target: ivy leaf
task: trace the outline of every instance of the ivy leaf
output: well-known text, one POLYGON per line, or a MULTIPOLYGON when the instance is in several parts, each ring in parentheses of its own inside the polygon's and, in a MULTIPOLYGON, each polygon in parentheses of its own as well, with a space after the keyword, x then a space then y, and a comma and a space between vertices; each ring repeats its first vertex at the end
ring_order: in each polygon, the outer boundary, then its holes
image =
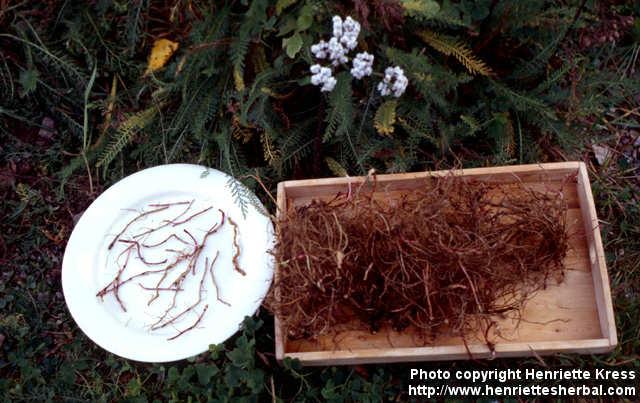
POLYGON ((264 322, 260 319, 255 319, 249 316, 246 316, 243 321, 242 328, 243 328, 243 332, 247 334, 248 335, 254 335, 256 331, 260 329, 263 326, 264 322))
POLYGON ((292 376, 293 376, 297 378, 296 373, 302 369, 302 366, 299 360, 300 359, 292 359, 289 357, 285 357, 282 363, 284 367, 287 371, 293 372, 292 376))
POLYGON ((220 354, 224 349, 223 346, 219 345, 210 345, 209 347, 210 357, 212 360, 216 360, 219 358, 220 354))
POLYGON ((238 367, 248 367, 252 365, 254 357, 254 351, 255 339, 248 340, 246 335, 244 334, 237 339, 235 348, 226 354, 232 364, 238 367))
POLYGON ((224 379, 226 384, 231 388, 236 388, 241 384, 241 380, 246 378, 247 372, 241 368, 231 365, 227 365, 225 373, 225 377, 224 379))
POLYGON ((374 120, 374 126, 379 134, 389 136, 394 133, 394 125, 396 121, 396 114, 397 100, 390 100, 385 102, 380 106, 376 112, 374 120))
POLYGON ((303 42, 301 35, 296 33, 288 38, 283 39, 283 47, 285 48, 287 56, 292 59, 296 56, 299 51, 301 50, 303 42))
POLYGON ((36 89, 39 76, 39 72, 33 68, 28 70, 24 70, 20 72, 19 82, 22 87, 20 94, 21 97, 28 95, 36 89))
POLYGON ((334 383, 333 379, 329 379, 326 383, 321 392, 322 397, 327 400, 335 399, 339 397, 339 396, 336 392, 336 387, 334 383))
POLYGON ((248 388, 254 393, 259 393, 263 389, 264 385, 264 372, 259 369, 255 369, 252 371, 248 372, 245 380, 248 388))
POLYGON ((197 364, 195 368, 198 379, 201 385, 208 385, 212 377, 219 373, 219 370, 217 366, 213 365, 197 364))

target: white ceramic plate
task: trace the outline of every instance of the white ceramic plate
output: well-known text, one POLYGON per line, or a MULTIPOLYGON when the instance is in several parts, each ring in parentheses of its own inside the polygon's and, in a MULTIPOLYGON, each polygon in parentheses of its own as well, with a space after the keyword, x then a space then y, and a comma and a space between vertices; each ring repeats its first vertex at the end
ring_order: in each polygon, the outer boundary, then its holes
MULTIPOLYGON (((274 237, 272 222, 250 203, 245 216, 235 200, 228 185, 233 179, 220 171, 196 165, 173 164, 146 169, 123 179, 101 194, 85 212, 75 227, 67 245, 62 266, 62 286, 67 305, 78 326, 99 346, 122 357, 145 362, 166 362, 187 358, 206 351, 210 345, 223 342, 237 331, 245 316, 255 313, 270 286, 273 274, 273 257, 268 251, 273 247, 274 237), (185 229, 200 243, 209 229, 222 218, 219 208, 237 224, 240 253, 238 260, 240 268, 246 272, 245 277, 236 271, 232 262, 236 250, 233 244, 233 227, 227 219, 217 232, 208 237, 195 266, 195 274, 191 271, 182 283, 180 292, 158 291, 159 297, 149 304, 154 292, 142 287, 156 287, 163 273, 153 273, 135 278, 119 288, 118 295, 126 312, 111 291, 101 298, 96 294, 112 281, 127 260, 121 279, 146 271, 162 269, 179 257, 179 251, 189 251, 193 243, 185 229), (173 295, 177 295, 175 306, 160 324, 165 323, 198 301, 205 261, 210 261, 218 253, 213 270, 220 296, 230 307, 218 300, 215 286, 209 274, 204 278, 201 303, 165 327, 150 329, 172 305, 173 295), (150 205, 184 203, 172 205, 163 210, 148 214, 131 223, 119 239, 136 239, 150 247, 143 248, 140 256, 133 248, 130 254, 126 250, 131 244, 119 241, 109 247, 117 234, 142 212, 159 209, 150 205), (167 220, 174 222, 141 237, 134 236, 166 224, 167 220), (198 322, 197 326, 174 339, 169 339, 198 322), (186 223, 172 225, 190 217, 186 223), (180 237, 169 237, 173 232, 180 237), (212 208, 196 216, 208 207, 212 208), (180 219, 174 219, 184 212, 180 219)), ((187 263, 183 261, 170 270, 161 287, 171 288, 171 282, 184 272, 187 263)))

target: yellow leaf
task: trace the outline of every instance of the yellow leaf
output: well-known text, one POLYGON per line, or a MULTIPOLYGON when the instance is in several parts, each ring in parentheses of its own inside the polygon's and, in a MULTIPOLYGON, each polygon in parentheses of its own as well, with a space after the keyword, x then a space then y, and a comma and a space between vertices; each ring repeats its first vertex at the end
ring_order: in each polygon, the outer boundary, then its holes
POLYGON ((153 47, 149 56, 147 69, 145 75, 158 70, 165 66, 165 65, 169 59, 178 48, 179 44, 170 40, 162 38, 155 41, 153 47))
POLYGON ((268 164, 273 167, 277 166, 280 160, 280 152, 275 148, 273 143, 269 132, 267 130, 261 134, 260 138, 263 148, 264 157, 268 164))
POLYGON ((324 161, 328 164, 327 165, 333 174, 339 177, 345 177, 349 176, 345 168, 341 165, 334 159, 330 157, 326 157, 324 161))
POLYGON ((396 114, 397 100, 390 100, 385 102, 380 106, 376 112, 374 119, 374 126, 379 134, 389 136, 393 134, 394 130, 394 125, 396 121, 396 114))

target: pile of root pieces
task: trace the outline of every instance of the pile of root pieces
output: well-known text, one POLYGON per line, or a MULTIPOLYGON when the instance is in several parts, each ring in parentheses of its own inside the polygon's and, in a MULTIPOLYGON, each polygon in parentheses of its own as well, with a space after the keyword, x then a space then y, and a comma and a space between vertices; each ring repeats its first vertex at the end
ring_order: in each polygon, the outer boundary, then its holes
POLYGON ((411 326, 430 336, 442 331, 461 336, 481 331, 486 333, 496 315, 518 314, 532 294, 545 287, 548 279, 563 280, 563 263, 568 247, 568 236, 566 230, 566 204, 560 191, 535 191, 521 183, 493 184, 451 176, 426 179, 423 186, 395 197, 378 186, 373 176, 349 194, 338 194, 331 200, 316 200, 281 213, 278 223, 279 240, 275 250, 278 272, 274 285, 265 305, 279 317, 288 339, 315 338, 350 324, 376 331, 384 326, 399 331, 411 326))

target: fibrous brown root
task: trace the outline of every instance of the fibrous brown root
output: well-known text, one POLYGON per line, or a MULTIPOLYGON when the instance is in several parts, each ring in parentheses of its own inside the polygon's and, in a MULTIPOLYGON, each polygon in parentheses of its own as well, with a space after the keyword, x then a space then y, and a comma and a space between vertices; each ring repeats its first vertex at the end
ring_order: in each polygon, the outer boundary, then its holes
POLYGON ((349 195, 341 194, 329 201, 314 200, 308 205, 292 208, 282 214, 278 222, 278 242, 274 252, 278 268, 277 280, 264 304, 278 315, 289 339, 312 338, 325 334, 339 326, 355 322, 374 331, 384 325, 400 331, 409 325, 431 335, 446 330, 462 336, 480 331, 487 334, 492 322, 491 316, 520 312, 525 301, 536 291, 544 287, 549 276, 561 276, 568 243, 565 225, 566 205, 561 192, 535 191, 520 183, 498 185, 451 176, 426 179, 423 187, 390 200, 379 200, 381 192, 375 198, 373 189, 361 188, 349 195))
MULTIPOLYGON (((171 301, 161 315, 150 327, 151 331, 175 325, 190 312, 194 312, 205 301, 204 296, 206 292, 205 281, 208 272, 211 277, 218 301, 230 307, 230 304, 221 298, 219 288, 215 278, 213 268, 218 256, 217 252, 209 265, 209 257, 205 258, 204 266, 199 263, 201 255, 210 237, 216 233, 224 225, 227 218, 224 212, 218 208, 221 218, 205 232, 200 240, 186 228, 182 229, 184 238, 172 232, 156 243, 145 243, 149 235, 167 227, 171 229, 191 222, 195 217, 202 216, 214 208, 209 206, 182 219, 193 206, 194 200, 189 202, 159 203, 147 205, 152 209, 141 212, 127 223, 124 227, 113 239, 107 249, 111 250, 116 243, 127 244, 126 248, 117 256, 115 264, 119 267, 115 277, 95 295, 101 298, 112 292, 122 310, 127 312, 119 293, 121 287, 135 279, 141 279, 150 275, 160 276, 152 286, 137 282, 141 289, 152 293, 148 302, 149 305, 160 296, 160 292, 172 292, 171 301), (162 221, 159 225, 147 229, 128 239, 124 237, 128 229, 133 229, 133 224, 152 214, 177 206, 187 205, 182 212, 171 219, 162 221), (178 293, 185 291, 185 280, 189 275, 200 276, 197 298, 192 304, 176 314, 178 293), (174 238, 185 246, 185 250, 168 249, 164 251, 172 254, 171 259, 166 258, 158 262, 149 261, 144 257, 143 250, 159 247, 174 238), (163 266, 158 269, 148 270, 131 275, 124 275, 133 252, 145 266, 163 266), (168 277, 174 277, 174 272, 179 268, 177 277, 169 283, 168 277), (125 255, 124 263, 120 265, 120 259, 125 255)), ((240 252, 238 242, 238 227, 229 217, 229 221, 233 227, 233 240, 231 245, 234 249, 232 261, 235 270, 245 274, 238 266, 240 252)), ((173 340, 196 327, 202 320, 208 308, 206 304, 194 323, 167 340, 173 340)))
POLYGON ((229 216, 229 222, 233 228, 233 239, 234 253, 232 258, 233 266, 236 271, 246 277, 246 272, 240 267, 239 262, 240 251, 240 247, 238 243, 238 227, 236 223, 229 216))

